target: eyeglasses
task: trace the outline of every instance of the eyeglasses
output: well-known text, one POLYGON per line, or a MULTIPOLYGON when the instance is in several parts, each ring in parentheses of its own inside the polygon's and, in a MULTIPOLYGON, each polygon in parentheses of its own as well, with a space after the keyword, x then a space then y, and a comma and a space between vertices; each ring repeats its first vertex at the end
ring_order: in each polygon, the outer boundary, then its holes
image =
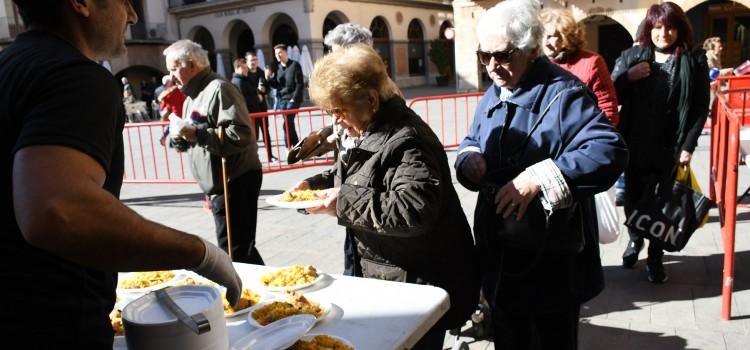
POLYGON ((490 64, 491 58, 494 58, 497 64, 507 64, 511 61, 512 56, 519 48, 512 48, 512 49, 501 51, 493 51, 491 52, 479 50, 475 51, 479 60, 482 65, 487 66, 490 64))
POLYGON ((345 116, 346 112, 344 109, 337 107, 333 108, 324 110, 325 112, 326 113, 335 119, 343 118, 345 116))

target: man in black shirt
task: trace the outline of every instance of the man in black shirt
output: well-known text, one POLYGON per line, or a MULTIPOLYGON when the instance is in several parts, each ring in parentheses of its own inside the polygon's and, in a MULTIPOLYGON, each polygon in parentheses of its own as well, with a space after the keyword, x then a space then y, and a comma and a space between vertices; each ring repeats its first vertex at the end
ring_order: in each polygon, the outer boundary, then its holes
MULTIPOLYGON (((256 68, 252 73, 246 58, 238 58, 234 60, 233 65, 235 70, 233 75, 231 81, 240 91, 245 99, 248 112, 250 113, 267 112, 267 107, 264 98, 260 89, 265 89, 265 79, 262 72, 257 69, 257 58, 253 54, 249 53, 245 56, 252 58, 256 68)), ((256 118, 253 123, 255 126, 256 142, 260 137, 262 131, 268 163, 276 158, 272 156, 269 130, 267 117, 256 118)))
POLYGON ((12 208, 3 216, 0 247, 0 279, 5 287, 0 303, 0 336, 8 343, 22 344, 20 348, 49 348, 112 349, 113 333, 108 316, 114 305, 117 271, 191 269, 227 287, 228 300, 238 302, 241 282, 227 255, 215 246, 198 237, 148 221, 123 205, 118 199, 124 169, 122 132, 125 118, 118 83, 107 70, 95 63, 125 53, 124 32, 138 19, 129 0, 73 0, 14 0, 29 31, 18 36, 13 44, 0 53, 0 117, 5 128, 3 183, 5 187, 4 206, 12 208))
MULTIPOLYGON (((278 97, 280 101, 280 109, 285 110, 298 109, 303 101, 304 78, 302 73, 302 69, 299 63, 288 58, 287 45, 281 44, 274 46, 275 55, 279 63, 278 69, 275 73, 270 69, 265 69, 265 76, 270 86, 278 90, 278 97)), ((294 120, 297 114, 286 114, 284 121, 285 139, 287 148, 297 144, 299 140, 296 130, 294 120)))

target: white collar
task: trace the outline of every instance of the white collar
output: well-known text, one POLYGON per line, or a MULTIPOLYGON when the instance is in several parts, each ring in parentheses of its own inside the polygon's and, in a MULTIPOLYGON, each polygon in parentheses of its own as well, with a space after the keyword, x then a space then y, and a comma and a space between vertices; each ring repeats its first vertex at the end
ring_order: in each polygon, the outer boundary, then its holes
POLYGON ((508 89, 504 87, 500 87, 500 91, 499 100, 503 102, 507 101, 511 96, 513 94, 513 90, 508 89))

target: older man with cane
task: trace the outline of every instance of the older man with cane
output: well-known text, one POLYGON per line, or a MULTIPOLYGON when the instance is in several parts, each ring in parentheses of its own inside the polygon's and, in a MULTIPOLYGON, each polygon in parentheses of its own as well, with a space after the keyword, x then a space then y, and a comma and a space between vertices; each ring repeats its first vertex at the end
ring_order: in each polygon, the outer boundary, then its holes
POLYGON ((207 54, 199 45, 189 40, 180 40, 165 49, 166 65, 176 84, 187 97, 183 107, 183 117, 178 126, 172 129, 172 142, 178 149, 188 153, 192 172, 203 192, 210 197, 212 211, 215 222, 218 245, 230 253, 233 261, 256 264, 265 264, 255 246, 257 202, 262 181, 261 165, 257 155, 257 142, 253 129, 250 125, 245 102, 239 90, 232 84, 210 70, 207 54), (234 233, 230 250, 229 241, 229 230, 234 233), (234 212, 242 215, 228 215, 230 206, 234 212))

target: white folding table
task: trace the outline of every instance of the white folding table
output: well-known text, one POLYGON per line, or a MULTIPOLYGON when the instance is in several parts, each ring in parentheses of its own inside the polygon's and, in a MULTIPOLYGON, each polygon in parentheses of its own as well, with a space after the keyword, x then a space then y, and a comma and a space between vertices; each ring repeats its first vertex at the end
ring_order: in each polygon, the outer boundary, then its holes
MULTIPOLYGON (((359 350, 399 350, 411 348, 445 313, 449 307, 448 295, 444 290, 437 287, 336 275, 326 274, 324 278, 314 285, 299 291, 311 300, 332 304, 332 310, 308 332, 329 334, 347 339, 359 350)), ((275 268, 248 264, 234 263, 245 288, 262 293, 266 293, 259 283, 260 275, 275 268)), ((228 326, 230 345, 255 330, 244 318, 228 319, 228 326)), ((116 344, 115 349, 126 349, 120 344, 116 344)))

